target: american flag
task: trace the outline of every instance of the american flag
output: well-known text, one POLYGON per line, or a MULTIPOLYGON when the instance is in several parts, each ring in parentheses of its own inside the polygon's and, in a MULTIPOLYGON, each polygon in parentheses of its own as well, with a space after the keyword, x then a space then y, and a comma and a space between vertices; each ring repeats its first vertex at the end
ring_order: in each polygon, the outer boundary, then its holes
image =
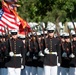
POLYGON ((30 27, 27 22, 20 17, 17 13, 18 12, 14 11, 15 10, 10 7, 11 5, 8 6, 7 3, 6 4, 3 0, 2 3, 2 9, 0 9, 0 33, 4 32, 5 34, 5 27, 7 32, 7 27, 9 31, 10 30, 15 29, 19 30, 19 33, 24 32, 24 29, 27 28, 28 30, 29 31, 30 31, 30 27))
POLYGON ((7 25, 9 30, 14 29, 19 29, 20 22, 19 19, 12 14, 10 14, 6 12, 4 12, 1 8, 0 13, 0 32, 2 32, 3 31, 4 33, 4 28, 5 26, 7 29, 7 25))

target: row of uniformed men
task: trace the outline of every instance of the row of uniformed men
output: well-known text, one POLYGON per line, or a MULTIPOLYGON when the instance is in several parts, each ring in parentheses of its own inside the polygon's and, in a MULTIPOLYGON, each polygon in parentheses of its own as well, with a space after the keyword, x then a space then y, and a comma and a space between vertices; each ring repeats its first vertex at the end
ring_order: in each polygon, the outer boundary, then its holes
MULTIPOLYGON (((25 75, 61 75, 59 74, 64 75, 75 75, 76 73, 76 55, 75 57, 76 53, 76 35, 74 32, 72 35, 72 42, 71 39, 68 34, 65 33, 60 36, 60 38, 58 37, 54 37, 54 30, 50 28, 50 29, 47 30, 48 32, 47 36, 46 34, 46 39, 45 39, 42 34, 42 37, 39 33, 37 38, 37 35, 32 35, 29 39, 25 40, 26 39, 21 37, 22 40, 18 39, 17 32, 16 30, 15 32, 15 30, 11 32, 12 36, 11 39, 9 39, 3 42, 4 41, 1 41, 0 46, 0 69, 1 73, 0 75, 22 75, 20 74, 25 75), (58 63, 57 60, 57 56, 58 58, 58 63), (22 71, 21 69, 22 67, 22 71), (60 72, 59 70, 60 68, 60 72)), ((3 36, 1 39, 2 40, 4 40, 3 36)))

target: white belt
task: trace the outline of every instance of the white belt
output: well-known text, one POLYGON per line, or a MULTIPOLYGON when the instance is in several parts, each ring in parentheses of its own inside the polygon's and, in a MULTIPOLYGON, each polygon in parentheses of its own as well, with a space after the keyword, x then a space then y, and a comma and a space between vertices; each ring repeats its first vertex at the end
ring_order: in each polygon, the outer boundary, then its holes
POLYGON ((57 55, 57 52, 49 52, 49 54, 53 54, 57 55))
POLYGON ((18 57, 22 57, 22 55, 20 54, 14 54, 14 56, 18 57))

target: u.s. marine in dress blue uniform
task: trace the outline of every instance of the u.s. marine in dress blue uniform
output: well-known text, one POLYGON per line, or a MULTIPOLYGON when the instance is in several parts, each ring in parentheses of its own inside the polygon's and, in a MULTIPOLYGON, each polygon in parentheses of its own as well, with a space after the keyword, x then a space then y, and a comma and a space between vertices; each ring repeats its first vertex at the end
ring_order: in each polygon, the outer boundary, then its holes
POLYGON ((12 36, 11 39, 7 40, 5 44, 6 48, 6 56, 8 59, 7 63, 5 65, 8 69, 8 75, 14 75, 12 74, 16 75, 20 75, 21 71, 21 67, 25 65, 25 60, 24 62, 25 58, 25 54, 24 45, 22 41, 18 39, 17 32, 18 31, 12 30, 11 33, 12 36), (13 73, 10 72, 13 71, 13 73), (15 72, 14 73, 14 71, 15 71, 15 72))
POLYGON ((75 75, 76 73, 76 34, 74 30, 72 33, 72 40, 73 38, 72 43, 72 49, 71 54, 72 52, 74 56, 71 58, 70 65, 70 71, 69 75, 75 75))
POLYGON ((61 45, 61 75, 65 75, 69 74, 70 61, 70 57, 69 57, 71 53, 71 45, 69 35, 69 33, 65 33, 64 35, 65 39, 65 43, 64 41, 63 46, 64 47, 63 49, 61 45))
POLYGON ((45 53, 44 62, 44 71, 45 75, 57 75, 57 55, 61 55, 58 53, 60 52, 60 48, 59 43, 60 45, 60 40, 54 37, 54 31, 55 29, 51 27, 48 27, 48 39, 47 37, 46 42, 47 48, 45 48, 44 53, 45 53))

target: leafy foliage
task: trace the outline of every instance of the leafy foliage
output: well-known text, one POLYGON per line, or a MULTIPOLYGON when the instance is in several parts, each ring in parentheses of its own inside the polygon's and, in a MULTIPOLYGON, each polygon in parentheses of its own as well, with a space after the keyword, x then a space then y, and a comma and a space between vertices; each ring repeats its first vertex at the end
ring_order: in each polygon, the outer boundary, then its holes
MULTIPOLYGON (((71 21, 71 18, 73 18, 75 22, 76 18, 75 15, 76 17, 76 0, 18 0, 18 4, 19 4, 22 6, 18 8, 18 11, 19 15, 28 21, 37 21, 35 22, 42 21, 46 22, 49 21, 53 21, 51 22, 60 21, 64 22, 67 21, 71 21)), ((1 4, 0 6, 1 8, 1 4)))

